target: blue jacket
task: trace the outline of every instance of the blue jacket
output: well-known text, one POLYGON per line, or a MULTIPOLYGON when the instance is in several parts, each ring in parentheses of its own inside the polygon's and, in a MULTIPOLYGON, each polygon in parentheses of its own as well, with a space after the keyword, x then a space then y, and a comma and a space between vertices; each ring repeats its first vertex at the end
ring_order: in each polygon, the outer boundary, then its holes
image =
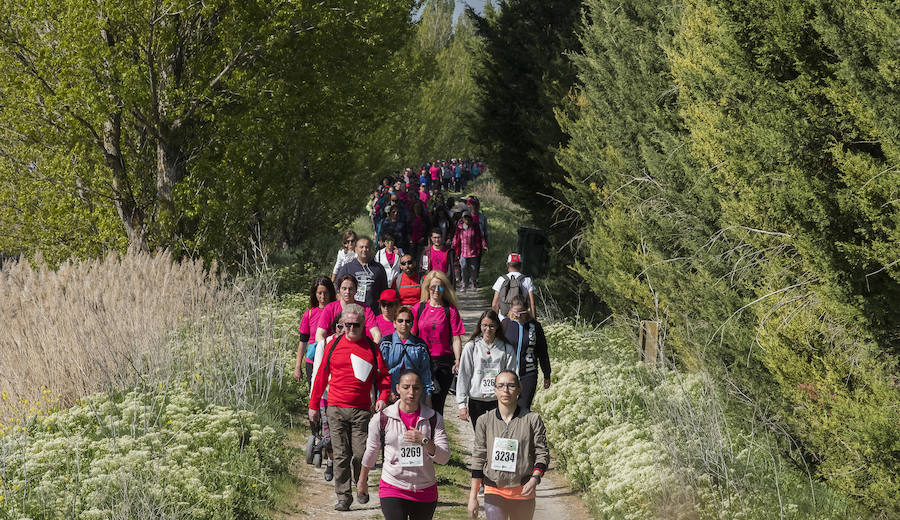
POLYGON ((396 393, 396 386, 399 381, 400 374, 407 368, 417 371, 422 378, 427 393, 434 393, 434 388, 431 370, 431 358, 428 345, 421 339, 411 334, 404 344, 396 332, 383 338, 379 346, 385 363, 391 375, 391 391, 396 393))

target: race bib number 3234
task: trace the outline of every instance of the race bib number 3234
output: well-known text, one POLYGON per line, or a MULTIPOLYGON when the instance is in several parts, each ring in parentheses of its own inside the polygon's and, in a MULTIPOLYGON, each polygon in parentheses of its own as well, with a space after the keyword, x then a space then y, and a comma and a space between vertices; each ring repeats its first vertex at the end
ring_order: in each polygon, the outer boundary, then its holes
POLYGON ((496 471, 515 472, 518 452, 518 439, 499 438, 494 439, 493 449, 491 455, 491 469, 496 471))

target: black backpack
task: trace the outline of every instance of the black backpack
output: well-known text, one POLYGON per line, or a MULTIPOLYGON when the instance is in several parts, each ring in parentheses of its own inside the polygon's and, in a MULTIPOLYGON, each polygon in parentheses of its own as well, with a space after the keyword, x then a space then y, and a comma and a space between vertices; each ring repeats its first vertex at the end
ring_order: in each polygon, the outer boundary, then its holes
POLYGON ((502 315, 508 315, 509 310, 513 301, 517 298, 524 299, 522 291, 521 282, 524 275, 513 277, 509 274, 502 276, 504 280, 499 291, 499 310, 502 315))

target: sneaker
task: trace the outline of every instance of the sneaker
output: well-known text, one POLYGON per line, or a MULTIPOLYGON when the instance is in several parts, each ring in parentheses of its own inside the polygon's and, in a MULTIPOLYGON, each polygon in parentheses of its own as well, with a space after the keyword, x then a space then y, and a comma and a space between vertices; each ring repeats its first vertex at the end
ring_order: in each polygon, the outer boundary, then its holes
POLYGON ((339 511, 349 511, 352 503, 352 496, 348 496, 340 499, 336 502, 334 506, 334 510, 339 511))
POLYGON ((334 471, 333 464, 330 460, 326 465, 326 468, 324 473, 324 477, 325 481, 329 482, 333 480, 334 475, 334 471))

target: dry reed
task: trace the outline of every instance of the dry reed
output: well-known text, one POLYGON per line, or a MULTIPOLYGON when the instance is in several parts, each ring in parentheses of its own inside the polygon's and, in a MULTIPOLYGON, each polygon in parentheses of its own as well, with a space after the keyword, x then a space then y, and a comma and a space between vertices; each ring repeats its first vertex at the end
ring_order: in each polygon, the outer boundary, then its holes
POLYGON ((229 291, 224 290, 221 280, 209 274, 200 261, 189 260, 174 262, 169 253, 152 254, 132 252, 121 256, 111 254, 102 259, 64 262, 57 270, 50 269, 39 257, 32 263, 25 261, 9 262, 0 269, 0 388, 15 401, 39 399, 42 385, 62 396, 62 404, 70 404, 74 399, 110 385, 124 384, 134 380, 134 375, 158 367, 173 330, 208 314, 227 301, 229 291))

